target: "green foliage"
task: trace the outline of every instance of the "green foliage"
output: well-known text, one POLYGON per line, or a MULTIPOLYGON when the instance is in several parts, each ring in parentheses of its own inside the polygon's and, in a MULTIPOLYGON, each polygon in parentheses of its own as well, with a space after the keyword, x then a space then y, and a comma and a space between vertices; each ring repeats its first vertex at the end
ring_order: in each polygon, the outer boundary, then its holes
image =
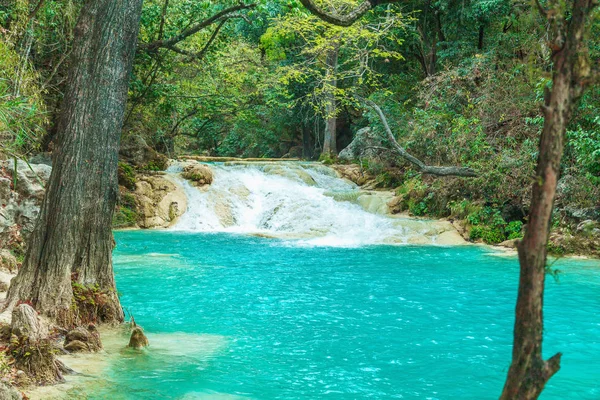
POLYGON ((135 226, 139 217, 136 211, 129 206, 123 205, 119 205, 113 217, 112 224, 114 228, 123 228, 135 226))
POLYGON ((23 158, 38 148, 46 121, 45 111, 38 82, 38 76, 29 63, 27 59, 22 59, 9 43, 0 37, 0 151, 12 157, 23 158))
POLYGON ((135 173, 133 167, 127 163, 123 162, 118 162, 118 184, 124 186, 130 190, 134 190, 136 181, 135 173))

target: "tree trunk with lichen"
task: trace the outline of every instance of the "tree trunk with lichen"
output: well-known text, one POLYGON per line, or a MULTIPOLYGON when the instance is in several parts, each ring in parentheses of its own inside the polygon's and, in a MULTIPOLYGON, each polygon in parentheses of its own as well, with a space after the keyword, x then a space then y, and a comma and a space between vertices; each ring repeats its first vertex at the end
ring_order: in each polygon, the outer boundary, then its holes
POLYGON ((337 76, 339 44, 335 43, 328 51, 326 56, 327 74, 327 78, 325 82, 325 95, 326 101, 325 112, 326 123, 323 146, 323 154, 328 155, 337 155, 337 139, 336 135, 337 127, 337 104, 335 91, 337 87, 337 76))
POLYGON ((553 54, 554 72, 552 89, 547 95, 543 109, 545 120, 540 142, 538 161, 532 192, 532 199, 526 232, 518 247, 519 259, 521 267, 516 312, 512 361, 501 397, 502 400, 517 399, 537 399, 547 382, 560 368, 560 352, 547 360, 542 359, 543 318, 542 314, 548 240, 553 207, 559 175, 560 163, 564 148, 565 134, 574 106, 588 83, 590 69, 586 37, 589 32, 589 19, 593 3, 589 0, 576 0, 570 13, 570 22, 565 17, 566 13, 558 2, 550 2, 555 7, 547 14, 554 39, 550 44, 553 54))
POLYGON ((57 147, 53 155, 53 168, 35 230, 31 235, 26 256, 18 275, 12 281, 7 298, 8 306, 13 306, 19 301, 30 301, 37 310, 65 326, 86 321, 85 315, 79 315, 74 306, 73 281, 80 287, 92 287, 103 300, 100 320, 105 322, 122 321, 123 313, 116 293, 111 254, 114 246, 111 223, 118 193, 117 178, 118 151, 128 86, 136 45, 142 0, 87 0, 83 7, 77 23, 66 92, 63 102, 58 127, 57 147))

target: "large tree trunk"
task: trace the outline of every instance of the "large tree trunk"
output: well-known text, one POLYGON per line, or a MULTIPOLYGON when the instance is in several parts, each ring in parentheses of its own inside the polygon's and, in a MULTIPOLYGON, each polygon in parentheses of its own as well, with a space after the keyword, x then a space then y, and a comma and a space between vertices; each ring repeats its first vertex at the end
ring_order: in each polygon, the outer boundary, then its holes
POLYGON ((97 316, 106 322, 123 320, 123 313, 116 294, 111 255, 114 243, 110 227, 118 192, 116 171, 121 130, 130 74, 136 46, 142 0, 87 0, 82 9, 76 28, 68 81, 57 130, 57 147, 54 153, 52 172, 35 230, 31 235, 26 256, 18 275, 13 279, 8 295, 8 306, 14 306, 19 300, 30 301, 38 311, 65 325, 86 321, 72 306, 73 298, 72 281, 95 288, 95 292, 104 292, 106 300, 97 316))
POLYGON ((337 105, 335 91, 337 87, 337 79, 338 57, 339 45, 336 43, 328 52, 326 57, 327 73, 327 78, 325 84, 326 107, 325 111, 326 115, 326 123, 322 154, 337 154, 336 126, 337 114, 337 105))
POLYGON ((521 268, 517 303, 512 360, 501 399, 537 399, 547 382, 560 368, 560 352, 546 361, 542 358, 543 319, 542 314, 548 237, 566 131, 574 106, 581 95, 588 81, 590 70, 586 40, 589 27, 588 21, 592 6, 590 0, 575 0, 568 23, 565 17, 566 13, 557 2, 550 2, 554 7, 547 15, 552 28, 553 42, 549 44, 553 52, 554 72, 552 89, 543 107, 545 119, 540 144, 537 169, 532 191, 532 199, 526 232, 518 247, 521 268))

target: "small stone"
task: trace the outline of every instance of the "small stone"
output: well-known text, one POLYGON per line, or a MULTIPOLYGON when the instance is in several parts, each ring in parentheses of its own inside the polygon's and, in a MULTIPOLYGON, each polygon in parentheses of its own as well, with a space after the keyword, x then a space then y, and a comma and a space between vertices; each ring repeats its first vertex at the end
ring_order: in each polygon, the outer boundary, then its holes
POLYGON ((89 324, 87 328, 83 327, 77 327, 67 333, 65 338, 64 349, 71 352, 92 352, 100 350, 102 347, 99 334, 94 324, 89 324))
POLYGON ((83 342, 84 341, 77 340, 73 340, 66 344, 64 347, 65 350, 71 352, 71 353, 76 352, 89 352, 90 350, 89 345, 83 342))

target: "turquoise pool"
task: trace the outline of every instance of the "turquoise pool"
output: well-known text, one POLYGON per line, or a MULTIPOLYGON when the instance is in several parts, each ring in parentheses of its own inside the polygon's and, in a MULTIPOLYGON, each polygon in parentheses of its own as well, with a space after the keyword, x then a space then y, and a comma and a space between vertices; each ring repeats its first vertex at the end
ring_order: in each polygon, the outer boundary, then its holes
MULTIPOLYGON (((139 231, 116 232, 115 269, 122 304, 148 332, 152 344, 147 351, 115 358, 106 374, 109 384, 91 394, 89 398, 158 399, 228 398, 259 399, 496 399, 501 391, 510 358, 514 307, 518 277, 518 263, 514 257, 502 257, 485 247, 371 246, 356 248, 304 247, 285 241, 237 235, 139 231)), ((553 266, 562 270, 559 283, 549 276, 545 304, 545 355, 563 351, 563 367, 546 388, 542 399, 600 399, 600 266, 597 261, 561 260, 553 266)))

